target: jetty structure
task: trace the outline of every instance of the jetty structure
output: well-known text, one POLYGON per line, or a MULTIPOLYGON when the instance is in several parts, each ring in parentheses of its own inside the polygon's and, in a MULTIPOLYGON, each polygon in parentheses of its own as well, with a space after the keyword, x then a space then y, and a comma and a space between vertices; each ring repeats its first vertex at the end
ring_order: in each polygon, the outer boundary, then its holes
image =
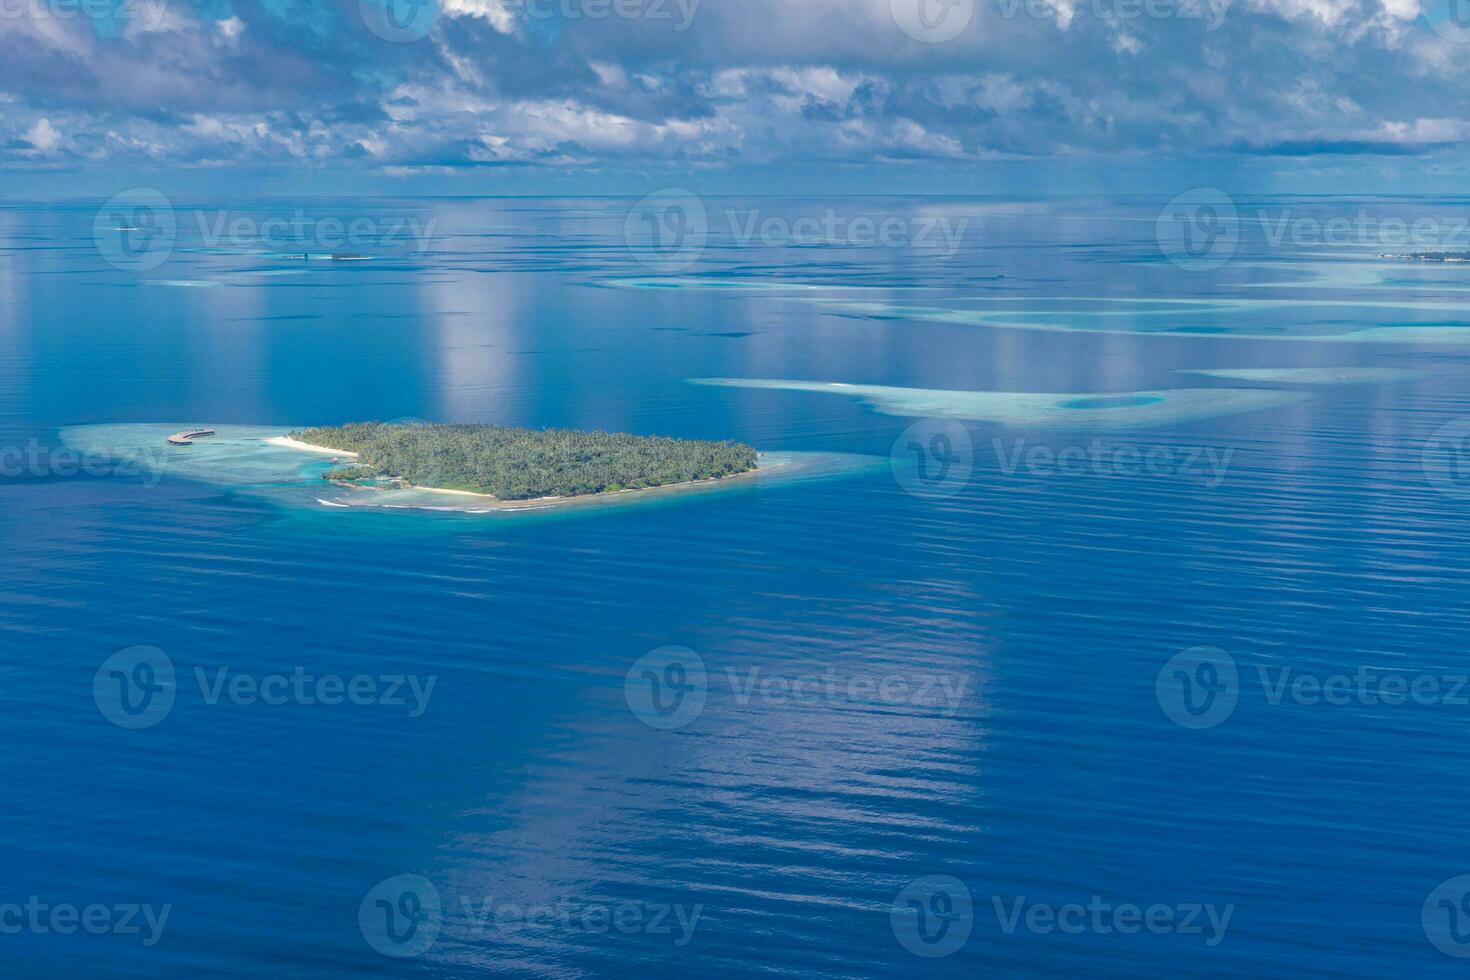
POLYGON ((210 429, 198 429, 177 433, 168 437, 167 440, 171 445, 186 446, 192 445, 195 439, 216 435, 216 430, 210 429))

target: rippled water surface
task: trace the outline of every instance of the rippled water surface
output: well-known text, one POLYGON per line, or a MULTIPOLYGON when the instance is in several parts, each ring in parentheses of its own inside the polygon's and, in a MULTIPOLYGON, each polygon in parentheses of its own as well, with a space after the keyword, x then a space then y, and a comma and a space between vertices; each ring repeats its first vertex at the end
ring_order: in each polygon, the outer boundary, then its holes
MULTIPOLYGON (((0 548, 0 663, 6 755, 0 903, 169 908, 159 930, 20 928, 0 909, 0 956, 14 976, 1279 976, 1460 975, 1470 933, 1463 888, 1435 889, 1470 870, 1466 780, 1470 467, 1470 266, 1380 259, 1378 244, 1272 241, 1270 221, 1248 221, 1223 265, 1159 249, 1156 202, 708 200, 708 245, 676 255, 644 247, 626 200, 178 202, 174 250, 153 269, 119 261, 92 205, 0 208, 0 548), (265 427, 421 418, 742 440, 770 452, 853 454, 883 461, 836 479, 520 522, 324 506, 65 453, 64 428, 171 422, 265 427), (313 243, 216 238, 217 217, 289 215, 300 205, 312 216, 373 222, 365 261, 300 260, 313 243), (957 249, 836 239, 741 240, 750 213, 787 220, 825 214, 965 229, 957 249), (111 686, 159 684, 161 663, 174 670, 167 711, 119 716, 111 686), (1152 929, 1117 912, 1155 908, 1152 929), (432 228, 419 245, 393 226, 432 228)), ((1457 219, 1455 200, 1239 201, 1244 215, 1457 219)))

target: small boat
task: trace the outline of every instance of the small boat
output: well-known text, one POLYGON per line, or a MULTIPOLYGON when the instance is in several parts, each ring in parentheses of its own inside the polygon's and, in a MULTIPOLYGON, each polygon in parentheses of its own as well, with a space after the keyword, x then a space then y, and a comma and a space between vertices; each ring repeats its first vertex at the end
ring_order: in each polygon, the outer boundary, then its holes
POLYGON ((217 431, 210 429, 198 429, 177 433, 168 437, 167 441, 171 444, 181 446, 187 446, 192 445, 195 439, 215 435, 217 431))

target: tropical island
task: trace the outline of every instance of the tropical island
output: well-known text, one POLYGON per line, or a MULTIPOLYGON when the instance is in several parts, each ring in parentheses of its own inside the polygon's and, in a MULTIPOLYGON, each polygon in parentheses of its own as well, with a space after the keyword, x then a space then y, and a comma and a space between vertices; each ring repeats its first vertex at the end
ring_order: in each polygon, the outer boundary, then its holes
POLYGON ((284 441, 298 447, 354 458, 352 464, 326 472, 324 480, 367 488, 416 488, 484 495, 504 502, 579 497, 713 481, 749 473, 758 467, 758 454, 752 447, 732 441, 708 441, 569 430, 535 430, 489 425, 367 422, 295 431, 284 441))
POLYGON ((1462 251, 1421 251, 1409 253, 1378 253, 1378 258, 1425 262, 1460 263, 1470 262, 1470 252, 1462 251))

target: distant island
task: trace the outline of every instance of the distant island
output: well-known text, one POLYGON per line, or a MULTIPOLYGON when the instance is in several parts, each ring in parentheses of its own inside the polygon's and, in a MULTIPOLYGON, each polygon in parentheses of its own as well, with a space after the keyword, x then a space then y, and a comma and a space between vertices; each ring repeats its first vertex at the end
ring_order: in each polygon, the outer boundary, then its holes
POLYGON ((1456 263, 1470 262, 1470 252, 1462 251, 1421 251, 1410 253, 1379 253, 1377 258, 1391 259, 1407 261, 1456 263))
POLYGON ((489 425, 370 423, 314 428, 291 433, 287 441, 297 447, 356 457, 353 464, 326 472, 325 480, 368 487, 394 486, 449 491, 490 496, 505 502, 587 496, 724 479, 756 470, 759 454, 745 444, 566 430, 533 430, 489 425))

